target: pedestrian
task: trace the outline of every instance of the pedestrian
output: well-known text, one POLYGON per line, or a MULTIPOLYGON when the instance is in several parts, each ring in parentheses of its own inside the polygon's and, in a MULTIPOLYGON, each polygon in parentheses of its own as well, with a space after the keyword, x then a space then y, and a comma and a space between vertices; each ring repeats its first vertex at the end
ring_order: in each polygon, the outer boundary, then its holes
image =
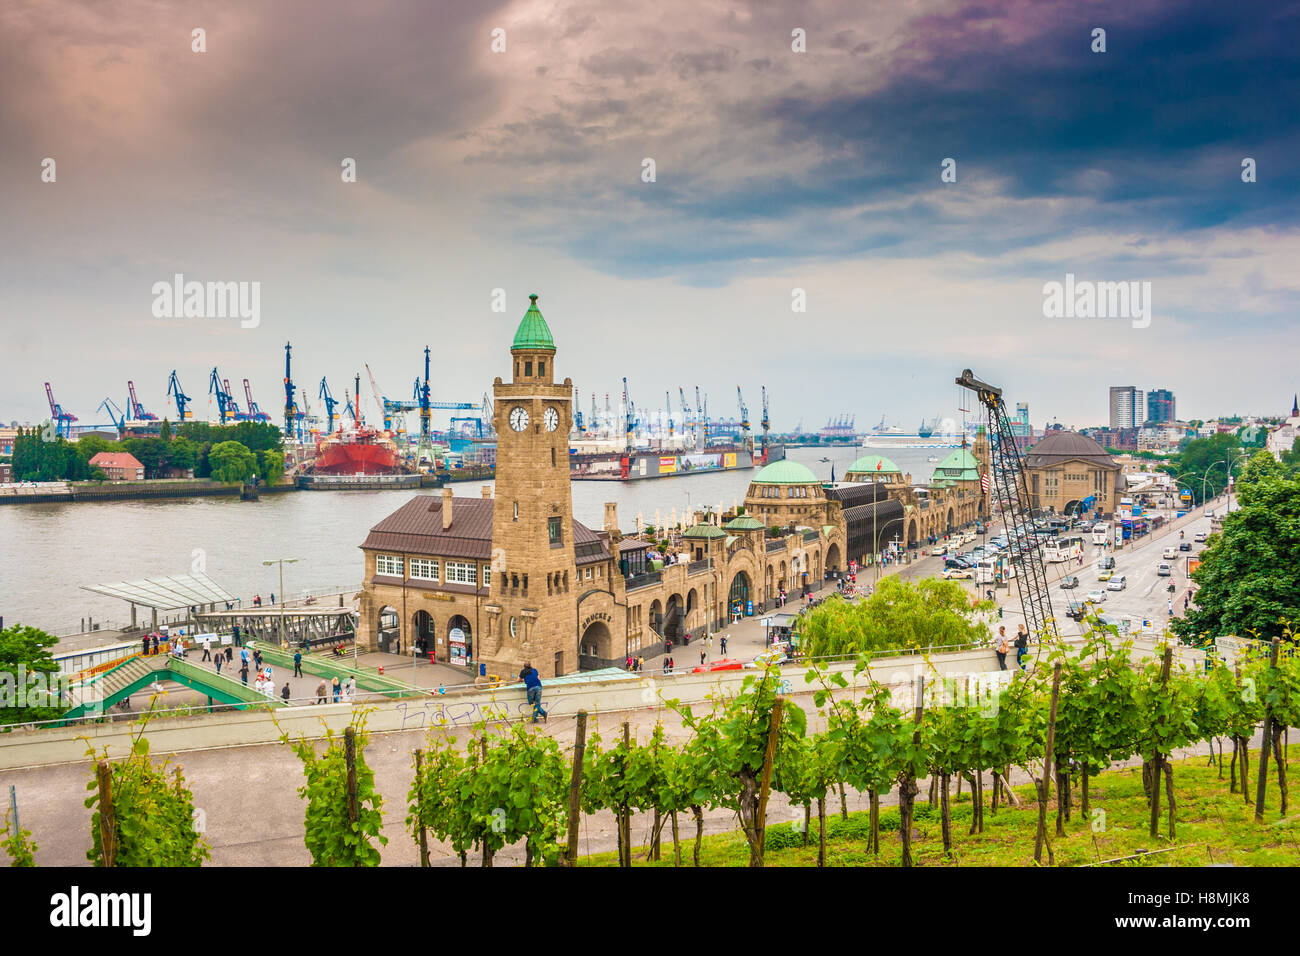
POLYGON ((239 624, 234 624, 232 630, 234 647, 235 646, 243 647, 242 642, 240 628, 239 624))
POLYGON ((1174 609, 1173 602, 1172 598, 1167 601, 1168 609, 1168 614, 1171 618, 1174 614, 1174 609))
POLYGON ((356 691, 356 684, 355 677, 349 677, 344 685, 344 689, 345 701, 350 702, 354 699, 356 691))
POLYGON ((669 673, 670 663, 670 657, 665 656, 663 661, 662 668, 663 674, 666 675, 669 673))
POLYGON ((525 684, 528 703, 532 705, 532 723, 536 724, 539 714, 544 720, 548 719, 547 713, 541 706, 542 685, 538 671, 529 663, 525 663, 525 684))
POLYGON ((1005 631, 1005 626, 999 626, 999 638, 996 649, 1000 670, 1004 671, 1007 670, 1006 661, 1006 657, 1009 651, 1009 647, 1007 637, 1005 631))
POLYGON ((152 638, 152 655, 155 656, 158 654, 159 644, 159 635, 155 632, 152 638))
POLYGON ((230 663, 233 659, 233 645, 226 645, 225 650, 225 658, 227 663, 230 663))
POLYGON ((316 690, 316 704, 325 704, 327 700, 327 688, 325 680, 322 678, 316 690))
POLYGON ((284 702, 288 703, 290 699, 290 685, 287 680, 281 691, 281 697, 284 702))
POLYGON ((625 667, 629 672, 633 670, 633 662, 631 656, 628 656, 626 660, 625 667))
POLYGON ((706 661, 706 652, 702 650, 700 653, 700 662, 701 666, 705 665, 706 661))
POLYGON ((720 639, 720 650, 723 655, 727 654, 727 649, 728 635, 724 634, 720 639))
POLYGON ((1014 644, 1016 648, 1016 660, 1022 671, 1028 670, 1025 661, 1027 657, 1028 633, 1024 624, 1020 624, 1018 629, 1014 644))
POLYGON ((142 656, 149 656, 150 637, 147 633, 142 638, 142 656))
POLYGON ((259 648, 255 648, 253 652, 253 660, 256 667, 260 669, 262 665, 262 657, 259 648))
POLYGON ((219 651, 215 657, 215 668, 218 675, 220 674, 222 665, 224 661, 223 655, 219 651))
POLYGON ((249 669, 247 663, 244 663, 240 669, 240 675, 242 683, 246 686, 248 685, 248 679, 249 669))
POLYGON ((637 672, 642 672, 644 667, 644 657, 637 657, 636 668, 637 672))
POLYGON ((675 668, 675 660, 670 656, 668 660, 669 664, 669 672, 672 673, 675 668))
POLYGON ((202 643, 203 649, 202 661, 211 661, 211 640, 210 636, 205 635, 202 643))
POLYGON ((302 658, 301 650, 296 650, 293 658, 294 664, 294 677, 301 677, 303 676, 301 664, 302 658))

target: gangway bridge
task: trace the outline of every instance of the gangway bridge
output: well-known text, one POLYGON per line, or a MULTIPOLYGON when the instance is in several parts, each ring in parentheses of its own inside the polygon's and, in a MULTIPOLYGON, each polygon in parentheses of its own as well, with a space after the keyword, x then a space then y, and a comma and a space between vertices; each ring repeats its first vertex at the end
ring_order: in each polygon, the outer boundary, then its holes
POLYGON ((116 665, 88 678, 73 688, 72 707, 63 715, 66 720, 103 716, 109 708, 137 693, 165 682, 174 683, 206 695, 209 708, 219 703, 239 710, 251 706, 283 706, 283 701, 269 697, 242 683, 171 655, 144 655, 136 654, 116 665))
POLYGON ((295 647, 313 648, 341 644, 349 645, 355 640, 357 614, 349 607, 274 606, 200 612, 194 617, 201 630, 231 634, 235 625, 239 626, 242 641, 253 640, 279 646, 282 640, 295 647))

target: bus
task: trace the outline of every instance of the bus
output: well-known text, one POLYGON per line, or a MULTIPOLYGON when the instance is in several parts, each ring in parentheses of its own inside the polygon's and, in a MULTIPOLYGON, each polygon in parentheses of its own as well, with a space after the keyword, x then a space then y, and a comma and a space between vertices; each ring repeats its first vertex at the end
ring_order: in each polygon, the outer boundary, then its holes
POLYGON ((1103 546, 1107 544, 1109 540, 1109 526, 1103 523, 1098 523, 1093 526, 1092 531, 1092 543, 1097 546, 1103 546))
POLYGON ((983 558, 978 561, 974 570, 974 584, 995 584, 1004 582, 1016 576, 1016 566, 1004 553, 983 558))
POLYGON ((1047 540, 1044 545, 1044 559, 1046 563, 1059 563, 1077 559, 1083 552, 1083 536, 1078 534, 1061 535, 1047 540))

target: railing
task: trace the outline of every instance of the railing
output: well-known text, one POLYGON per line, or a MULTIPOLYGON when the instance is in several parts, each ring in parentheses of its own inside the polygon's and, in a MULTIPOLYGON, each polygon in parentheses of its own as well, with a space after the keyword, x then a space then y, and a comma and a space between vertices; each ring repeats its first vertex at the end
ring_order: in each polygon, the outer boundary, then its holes
POLYGON ((653 571, 626 578, 625 586, 627 591, 630 591, 649 586, 659 583, 662 577, 662 571, 653 571))
POLYGON ((816 530, 805 530, 803 533, 803 540, 807 542, 818 540, 819 534, 816 530))
POLYGON ((692 576, 696 574, 703 573, 708 570, 711 561, 707 558, 696 561, 690 562, 687 569, 688 576, 692 576))
POLYGON ((785 540, 783 539, 769 540, 766 545, 766 551, 770 553, 783 550, 785 549, 785 540))

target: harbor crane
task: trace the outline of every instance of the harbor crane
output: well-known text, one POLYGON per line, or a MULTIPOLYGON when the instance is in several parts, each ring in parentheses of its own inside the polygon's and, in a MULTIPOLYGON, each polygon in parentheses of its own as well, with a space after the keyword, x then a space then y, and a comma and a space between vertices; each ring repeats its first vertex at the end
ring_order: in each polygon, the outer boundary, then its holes
POLYGON ((761 386, 762 420, 761 418, 762 437, 761 441, 762 445, 762 458, 765 463, 768 456, 770 424, 768 395, 765 386, 761 386))
POLYGON ((1033 640, 1059 638, 1051 602, 1047 573, 1032 521, 1032 504, 1029 496, 1027 477, 1003 398, 1002 389, 975 379, 970 369, 965 369, 956 380, 957 385, 974 391, 987 412, 992 476, 981 475, 982 488, 986 488, 991 477, 991 485, 1001 507, 1012 564, 1018 564, 1017 586, 1026 624, 1033 640))
POLYGON ((77 416, 67 412, 55 401, 50 383, 46 382, 45 387, 52 417, 55 423, 57 435, 66 438, 70 438, 71 428, 71 423, 78 420, 77 416))
POLYGON ((268 413, 262 412, 253 399, 251 393, 251 388, 249 379, 245 378, 243 382, 247 403, 248 410, 244 418, 248 420, 262 422, 270 422, 270 417, 268 413))
POLYGON ((360 424, 357 408, 360 402, 355 404, 347 389, 345 389, 345 407, 344 412, 352 417, 354 424, 360 424))
POLYGON ((414 398, 419 402, 420 414, 420 433, 422 443, 431 441, 430 363, 430 349, 427 345, 424 351, 424 375, 423 382, 417 378, 415 384, 414 398))
POLYGON ((674 434, 674 423, 672 415, 672 411, 670 394, 666 389, 665 396, 665 405, 668 427, 668 432, 670 439, 674 434))
POLYGON ((575 386, 573 397, 574 421, 574 426, 577 432, 581 433, 585 433, 586 429, 582 412, 580 408, 580 397, 578 389, 575 386))
POLYGON ((120 432, 124 432, 125 428, 126 414, 114 404, 110 398, 106 398, 101 402, 96 411, 102 409, 106 411, 114 425, 120 432))
POLYGON ((634 447, 635 430, 638 423, 635 416, 635 409, 628 390, 627 378, 623 377, 623 388, 624 426, 626 449, 630 452, 634 447))
POLYGON ((128 380, 128 401, 127 408, 132 420, 141 421, 157 421, 157 416, 151 413, 147 412, 137 399, 133 381, 128 380))
POLYGON ((331 434, 334 429, 335 409, 337 405, 337 401, 332 395, 329 389, 326 378, 322 377, 318 394, 324 403, 326 412, 327 422, 327 434, 331 434))
POLYGON ((286 436, 295 434, 295 425, 300 426, 296 429, 299 440, 301 438, 300 416, 296 408, 294 400, 294 386, 291 375, 291 344, 286 342, 285 355, 284 394, 285 394, 284 413, 285 432, 286 436))
POLYGON ((174 369, 170 375, 167 393, 170 399, 174 397, 177 409, 178 421, 184 421, 192 414, 187 411, 188 404, 191 400, 189 396, 184 393, 178 379, 177 373, 174 369))
POLYGON ((744 444, 752 450, 752 445, 751 426, 748 408, 744 401, 742 391, 738 384, 737 390, 740 419, 739 425, 742 433, 742 440, 744 444))
POLYGON ((238 407, 229 391, 229 382, 220 377, 217 367, 213 367, 210 377, 210 395, 215 395, 217 400, 219 423, 225 426, 228 417, 237 417, 239 413, 238 407))

